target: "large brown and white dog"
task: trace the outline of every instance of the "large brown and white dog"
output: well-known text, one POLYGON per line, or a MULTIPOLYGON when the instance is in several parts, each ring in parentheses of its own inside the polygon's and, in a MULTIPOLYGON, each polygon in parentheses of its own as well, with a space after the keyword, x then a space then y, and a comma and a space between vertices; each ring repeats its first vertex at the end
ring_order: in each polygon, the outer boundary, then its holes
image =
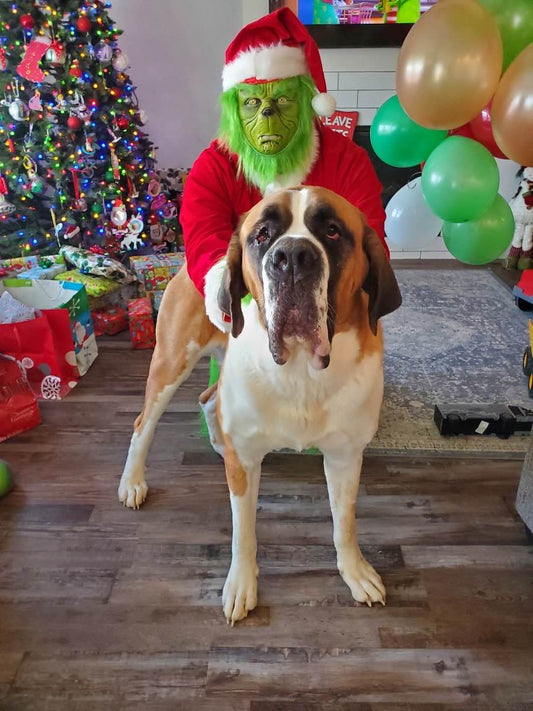
POLYGON ((262 200, 244 218, 230 244, 218 303, 232 317, 231 337, 223 333, 206 317, 205 304, 183 268, 166 289, 157 323, 157 343, 150 368, 143 411, 137 420, 119 490, 119 498, 127 506, 136 508, 146 499, 145 459, 158 420, 178 385, 186 379, 200 356, 222 346, 226 352, 219 383, 201 395, 214 447, 224 456, 233 520, 232 561, 223 592, 223 611, 230 624, 245 617, 257 602, 257 580, 255 519, 262 459, 269 451, 284 448, 299 450, 315 445, 322 451, 332 514, 338 568, 356 601, 366 603, 385 602, 385 590, 379 575, 363 557, 357 542, 355 508, 363 451, 376 432, 383 392, 382 339, 378 318, 400 307, 401 296, 384 248, 359 211, 341 197, 325 189, 303 187, 278 192, 262 200), (253 297, 247 305, 241 302, 247 292, 253 297))

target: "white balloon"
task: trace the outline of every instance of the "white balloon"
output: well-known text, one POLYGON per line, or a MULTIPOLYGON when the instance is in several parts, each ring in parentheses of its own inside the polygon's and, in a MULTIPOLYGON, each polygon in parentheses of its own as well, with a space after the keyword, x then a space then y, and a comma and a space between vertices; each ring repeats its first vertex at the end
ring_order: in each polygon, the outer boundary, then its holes
POLYGON ((420 250, 429 247, 436 239, 444 222, 432 212, 423 194, 421 184, 421 178, 417 177, 397 191, 386 206, 385 232, 389 241, 402 250, 420 250))
POLYGON ((500 174, 500 181, 499 192, 507 202, 514 197, 518 189, 521 180, 518 174, 521 166, 513 161, 505 159, 500 159, 496 158, 496 162, 498 166, 500 174))

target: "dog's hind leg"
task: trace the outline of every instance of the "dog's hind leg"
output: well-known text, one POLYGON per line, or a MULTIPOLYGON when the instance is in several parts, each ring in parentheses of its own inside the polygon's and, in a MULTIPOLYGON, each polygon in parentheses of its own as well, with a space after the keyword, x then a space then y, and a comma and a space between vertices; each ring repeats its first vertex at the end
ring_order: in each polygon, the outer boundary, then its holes
POLYGON ((156 327, 156 344, 150 366, 143 409, 135 422, 127 459, 118 490, 119 499, 127 507, 138 508, 146 498, 148 489, 145 479, 145 462, 156 426, 177 388, 186 380, 200 357, 211 349, 225 344, 226 336, 211 323, 206 315, 204 301, 190 279, 184 266, 169 284, 162 300, 156 327))

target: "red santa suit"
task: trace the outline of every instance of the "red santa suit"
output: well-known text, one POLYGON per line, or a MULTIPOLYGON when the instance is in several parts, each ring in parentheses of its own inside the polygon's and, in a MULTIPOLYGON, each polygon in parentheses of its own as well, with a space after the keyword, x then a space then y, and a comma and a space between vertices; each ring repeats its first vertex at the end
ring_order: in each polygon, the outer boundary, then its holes
MULTIPOLYGON (((189 275, 199 291, 204 294, 205 277, 210 268, 225 256, 229 242, 241 215, 253 207, 262 197, 257 187, 247 182, 243 175, 238 175, 236 155, 226 152, 215 140, 199 157, 193 166, 186 182, 180 216, 184 239, 189 275)), ((384 240, 384 227, 385 213, 381 203, 381 186, 366 151, 345 137, 317 123, 319 138, 318 156, 309 173, 303 181, 304 185, 324 187, 336 192, 362 211, 368 223, 380 237, 388 254, 388 249, 384 240)))

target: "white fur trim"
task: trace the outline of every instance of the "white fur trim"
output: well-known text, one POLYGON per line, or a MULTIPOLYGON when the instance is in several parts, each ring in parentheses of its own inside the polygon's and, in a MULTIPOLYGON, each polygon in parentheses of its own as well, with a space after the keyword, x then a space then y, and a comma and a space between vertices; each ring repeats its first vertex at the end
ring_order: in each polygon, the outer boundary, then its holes
POLYGON ((328 117, 332 115, 335 111, 336 107, 336 101, 334 97, 326 93, 318 93, 313 97, 312 102, 312 106, 316 113, 320 116, 328 117))
POLYGON ((218 294, 223 278, 226 265, 226 258, 224 258, 212 266, 205 276, 205 305, 206 313, 210 320, 217 328, 223 332, 229 332, 231 329, 231 323, 224 320, 223 313, 218 304, 218 294))
POLYGON ((303 49, 296 47, 290 47, 281 44, 270 46, 262 46, 241 52, 235 59, 224 67, 222 75, 223 92, 246 80, 252 78, 263 81, 280 79, 307 74, 309 73, 303 49))

